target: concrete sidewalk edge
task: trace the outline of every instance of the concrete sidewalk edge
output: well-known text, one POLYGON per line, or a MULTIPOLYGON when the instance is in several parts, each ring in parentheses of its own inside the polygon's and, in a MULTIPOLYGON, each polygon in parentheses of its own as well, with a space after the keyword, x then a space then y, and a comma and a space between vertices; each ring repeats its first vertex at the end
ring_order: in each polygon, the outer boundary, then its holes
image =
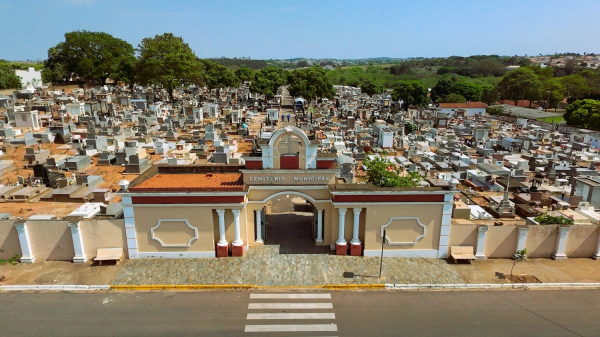
POLYGON ((514 283, 504 283, 502 284, 385 284, 385 289, 412 290, 424 290, 429 289, 433 290, 438 289, 512 289, 535 288, 600 288, 600 283, 514 283))
POLYGON ((46 290, 65 291, 79 291, 102 290, 109 290, 111 286, 109 285, 5 285, 0 287, 0 291, 20 291, 41 290, 48 291, 46 290))
POLYGON ((83 291, 106 290, 126 290, 130 291, 141 290, 224 290, 228 289, 237 290, 262 289, 327 289, 331 290, 360 289, 414 290, 488 289, 512 289, 569 288, 596 288, 600 289, 600 283, 527 283, 517 284, 506 283, 502 284, 359 284, 337 284, 310 286, 266 286, 244 285, 10 285, 0 286, 0 291, 83 291))

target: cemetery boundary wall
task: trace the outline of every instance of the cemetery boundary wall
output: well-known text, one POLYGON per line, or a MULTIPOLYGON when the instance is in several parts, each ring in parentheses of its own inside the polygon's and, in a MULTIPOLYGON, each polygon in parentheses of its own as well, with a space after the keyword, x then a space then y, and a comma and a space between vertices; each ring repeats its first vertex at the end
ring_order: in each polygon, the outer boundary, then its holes
MULTIPOLYGON (((451 225, 449 246, 472 246, 475 253, 481 249, 486 258, 511 258, 520 245, 526 247, 528 258, 552 258, 563 253, 567 258, 590 258, 597 254, 600 240, 600 225, 577 225, 569 226, 547 225, 513 226, 483 226, 482 225, 451 225), (479 227, 487 227, 484 237, 479 227), (564 252, 561 252, 561 241, 564 252)), ((32 252, 37 261, 73 261, 75 255, 74 236, 67 220, 32 220, 27 222, 27 231, 29 235, 32 252)), ((88 259, 94 259, 98 248, 122 248, 124 258, 128 257, 125 221, 121 220, 81 220, 80 225, 81 236, 83 240, 83 250, 88 259)), ((22 256, 22 250, 15 220, 1 220, 0 225, 0 260, 7 260, 16 255, 22 256)))

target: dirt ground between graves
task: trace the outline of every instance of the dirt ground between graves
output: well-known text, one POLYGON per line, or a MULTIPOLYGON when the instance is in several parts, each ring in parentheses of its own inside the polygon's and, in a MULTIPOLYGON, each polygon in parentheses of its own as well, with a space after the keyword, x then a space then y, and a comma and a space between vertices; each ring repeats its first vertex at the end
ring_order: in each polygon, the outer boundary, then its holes
POLYGON ((0 285, 18 285, 41 284, 47 285, 52 284, 104 285, 111 284, 116 277, 120 274, 129 260, 125 260, 115 265, 109 265, 103 264, 102 266, 94 265, 90 262, 84 263, 74 263, 62 261, 56 261, 36 262, 33 264, 18 264, 15 266, 9 264, 0 266, 0 279, 3 275, 6 279, 0 285))
MULTIPOLYGON (((80 205, 80 203, 66 203, 44 202, 37 198, 25 203, 0 203, 0 209, 4 212, 9 212, 14 215, 24 217, 36 214, 51 214, 59 216, 67 215, 80 205)), ((78 172, 90 175, 98 175, 103 177, 104 181, 98 185, 98 188, 108 188, 115 191, 119 190, 118 183, 121 180, 131 181, 139 175, 135 174, 123 174, 126 168, 122 166, 95 166, 98 160, 98 156, 92 156, 92 165, 78 172)), ((12 160, 18 169, 5 173, 0 179, 0 183, 4 184, 11 183, 17 183, 17 176, 27 177, 33 174, 33 169, 29 169, 25 168, 26 163, 24 159, 25 151, 26 146, 10 147, 4 155, 0 156, 0 160, 12 160)), ((40 144, 42 150, 49 150, 51 155, 75 155, 76 151, 65 148, 64 144, 40 144)), ((160 156, 147 156, 150 162, 160 159, 160 156)), ((117 196, 110 201, 117 202, 121 201, 121 197, 117 196)), ((65 172, 66 177, 70 177, 71 172, 65 172)))

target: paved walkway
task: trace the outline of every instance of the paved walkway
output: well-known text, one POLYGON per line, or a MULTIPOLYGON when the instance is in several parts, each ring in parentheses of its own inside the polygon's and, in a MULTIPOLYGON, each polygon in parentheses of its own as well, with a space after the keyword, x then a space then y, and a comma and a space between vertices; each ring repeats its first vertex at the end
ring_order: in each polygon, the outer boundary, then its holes
POLYGON ((270 286, 293 286, 308 285, 366 283, 433 283, 437 284, 450 283, 463 283, 462 279, 444 260, 411 258, 384 258, 382 278, 378 278, 380 259, 375 257, 357 257, 316 254, 279 254, 279 245, 251 247, 247 255, 241 258, 203 259, 175 259, 171 260, 155 259, 130 260, 112 284, 128 285, 145 284, 240 284, 270 286), (344 278, 344 272, 351 272, 356 275, 352 278, 344 278))

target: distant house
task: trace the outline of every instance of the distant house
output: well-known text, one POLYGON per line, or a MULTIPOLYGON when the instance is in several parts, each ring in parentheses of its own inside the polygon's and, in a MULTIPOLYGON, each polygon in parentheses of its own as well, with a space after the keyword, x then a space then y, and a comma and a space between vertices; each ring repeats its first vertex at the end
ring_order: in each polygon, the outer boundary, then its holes
POLYGON ((439 109, 442 113, 447 114, 455 114, 457 110, 465 110, 464 116, 466 117, 479 115, 484 116, 488 104, 481 102, 468 102, 466 103, 439 103, 439 109))

